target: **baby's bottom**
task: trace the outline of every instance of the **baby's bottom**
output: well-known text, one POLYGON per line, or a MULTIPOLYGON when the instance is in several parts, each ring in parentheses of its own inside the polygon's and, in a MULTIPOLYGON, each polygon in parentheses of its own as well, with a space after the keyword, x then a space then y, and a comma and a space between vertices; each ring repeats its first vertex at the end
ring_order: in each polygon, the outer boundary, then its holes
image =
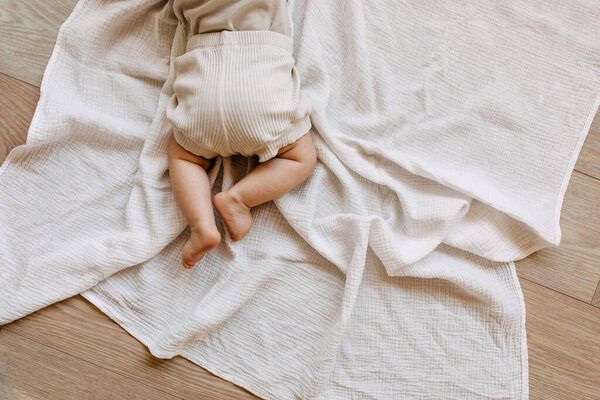
MULTIPOLYGON (((316 163, 316 151, 309 131, 295 142, 279 150, 277 156, 256 166, 253 170, 229 189, 214 196, 214 205, 229 231, 232 241, 239 241, 249 232, 252 223, 251 208, 284 195, 303 182, 311 175, 316 163)), ((191 234, 190 238, 184 246, 182 253, 182 262, 185 268, 192 268, 204 255, 209 250, 217 246, 221 239, 213 215, 210 185, 206 171, 212 164, 211 160, 192 154, 179 145, 171 134, 168 152, 168 165, 173 192, 176 200, 190 226, 191 234)))

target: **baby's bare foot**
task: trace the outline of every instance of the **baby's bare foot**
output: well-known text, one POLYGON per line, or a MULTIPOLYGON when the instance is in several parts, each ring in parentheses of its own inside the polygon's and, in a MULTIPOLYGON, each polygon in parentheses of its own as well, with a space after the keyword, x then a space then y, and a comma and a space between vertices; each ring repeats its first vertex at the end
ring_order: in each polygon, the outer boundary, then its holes
POLYGON ((216 194, 213 201, 216 208, 226 225, 231 237, 234 242, 241 240, 250 230, 252 223, 252 218, 250 208, 245 205, 241 200, 240 196, 234 191, 230 189, 216 194))
POLYGON ((192 268, 197 262, 201 260, 206 252, 218 245, 221 239, 221 235, 215 227, 206 228, 202 227, 190 227, 191 231, 190 237, 183 247, 182 254, 182 263, 185 268, 192 268))

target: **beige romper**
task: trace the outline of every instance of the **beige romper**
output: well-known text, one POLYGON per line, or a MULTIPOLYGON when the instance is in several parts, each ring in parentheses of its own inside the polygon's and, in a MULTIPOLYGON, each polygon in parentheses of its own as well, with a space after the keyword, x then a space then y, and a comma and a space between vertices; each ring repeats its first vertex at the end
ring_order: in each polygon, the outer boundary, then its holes
POLYGON ((294 66, 286 0, 174 0, 173 7, 176 16, 186 29, 186 52, 174 61, 175 75, 173 95, 166 111, 173 128, 174 137, 181 146, 192 153, 208 158, 238 154, 246 156, 257 155, 261 163, 277 155, 279 149, 295 141, 308 132, 311 126, 309 115, 311 108, 310 102, 300 94, 300 79, 294 66))

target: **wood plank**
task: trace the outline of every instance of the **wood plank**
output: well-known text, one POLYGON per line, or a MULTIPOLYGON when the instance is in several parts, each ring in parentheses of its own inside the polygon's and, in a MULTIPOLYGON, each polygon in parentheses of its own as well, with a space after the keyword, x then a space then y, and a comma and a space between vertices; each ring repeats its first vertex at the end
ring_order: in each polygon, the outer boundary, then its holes
POLYGON ((565 197, 561 219, 562 239, 560 246, 556 248, 543 249, 516 263, 518 275, 527 279, 589 303, 594 295, 600 276, 600 181, 575 171, 572 176, 565 197))
POLYGON ((0 108, 0 164, 2 163, 12 148, 25 143, 27 132, 36 107, 39 96, 39 89, 33 86, 17 80, 6 75, 0 74, 0 108))
POLYGON ((52 349, 8 331, 0 330, 0 397, 9 400, 42 399, 126 399, 153 400, 178 399, 176 397, 121 376, 62 352, 52 349))
POLYGON ((182 357, 176 357, 170 360, 158 359, 151 355, 147 348, 106 316, 94 306, 79 295, 46 308, 7 325, 3 329, 23 336, 66 353, 70 354, 101 367, 137 381, 180 397, 193 399, 202 398, 229 400, 258 399, 243 389, 212 374, 182 357))
POLYGON ((0 10, 11 10, 7 12, 2 12, 0 16, 0 36, 2 40, 0 46, 0 72, 7 74, 29 83, 39 86, 47 63, 52 53, 59 27, 71 13, 78 0, 53 0, 50 7, 48 2, 43 0, 0 0, 0 10))
POLYGON ((600 307, 600 280, 599 282, 594 295, 592 299, 591 304, 597 307, 600 307))
POLYGON ((595 178, 600 179, 600 109, 594 119, 587 137, 575 166, 575 170, 579 171, 595 178))
POLYGON ((566 399, 593 400, 600 399, 600 309, 551 290, 529 281, 521 279, 527 310, 527 319, 526 324, 529 350, 530 380, 530 400, 562 400, 566 399))

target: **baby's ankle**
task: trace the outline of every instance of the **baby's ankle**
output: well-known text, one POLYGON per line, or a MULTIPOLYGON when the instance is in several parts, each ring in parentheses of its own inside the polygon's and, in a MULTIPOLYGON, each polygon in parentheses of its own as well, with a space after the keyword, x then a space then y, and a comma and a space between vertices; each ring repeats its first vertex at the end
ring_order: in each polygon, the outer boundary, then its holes
POLYGON ((198 221, 189 224, 190 230, 193 235, 204 236, 210 235, 216 232, 218 233, 218 229, 214 223, 207 223, 204 221, 198 221))
POLYGON ((251 206, 250 208, 244 201, 242 196, 239 192, 235 187, 233 187, 221 193, 230 201, 232 201, 240 206, 245 209, 250 210, 251 206))

